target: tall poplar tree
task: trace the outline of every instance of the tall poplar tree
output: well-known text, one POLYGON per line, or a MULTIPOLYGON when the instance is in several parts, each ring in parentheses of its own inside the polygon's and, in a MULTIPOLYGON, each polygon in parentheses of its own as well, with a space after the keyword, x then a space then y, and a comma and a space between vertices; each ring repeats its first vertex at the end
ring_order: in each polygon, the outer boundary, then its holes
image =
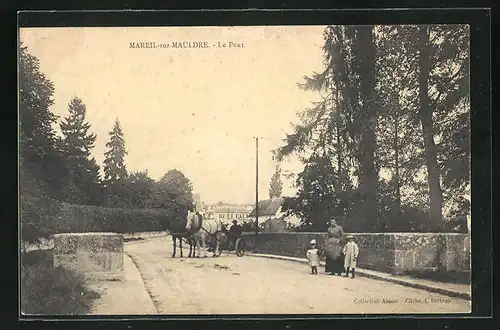
POLYGON ((271 178, 269 190, 269 196, 271 199, 274 198, 281 197, 282 193, 281 168, 280 170, 279 164, 276 168, 275 172, 271 178))

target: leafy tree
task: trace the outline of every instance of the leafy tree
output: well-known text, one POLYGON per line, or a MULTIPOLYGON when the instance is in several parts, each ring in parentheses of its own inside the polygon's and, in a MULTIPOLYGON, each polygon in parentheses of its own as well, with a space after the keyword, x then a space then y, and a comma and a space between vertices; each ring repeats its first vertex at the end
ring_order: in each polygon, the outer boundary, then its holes
POLYGON ((89 195, 89 205, 103 205, 104 193, 104 188, 102 185, 102 180, 100 171, 100 167, 97 163, 96 159, 93 156, 88 163, 88 175, 89 179, 87 182, 88 187, 85 187, 85 191, 87 191, 89 195))
POLYGON ((53 84, 40 70, 39 60, 28 52, 27 47, 23 46, 21 41, 19 57, 19 108, 20 130, 20 167, 21 193, 42 194, 54 197, 60 197, 60 188, 62 184, 61 175, 64 171, 64 158, 61 152, 61 143, 53 128, 58 118, 49 110, 54 102, 53 96, 54 92, 53 84))
MULTIPOLYGON (((336 198, 343 198, 352 186, 357 185, 359 201, 355 215, 349 217, 352 230, 370 229, 377 230, 380 225, 376 216, 376 204, 378 173, 375 161, 376 140, 375 131, 378 104, 375 92, 376 72, 375 60, 376 50, 372 26, 356 27, 330 26, 325 30, 325 44, 323 48, 326 67, 324 71, 305 78, 305 83, 299 85, 305 89, 324 93, 323 101, 315 103, 313 108, 306 110, 300 115, 302 123, 294 127, 294 132, 287 135, 284 145, 277 150, 278 161, 293 153, 306 154, 302 159, 306 163, 309 156, 319 152, 334 160, 336 176, 336 198), (353 180, 353 176, 357 176, 357 180, 353 180)), ((343 200, 338 202, 344 205, 347 201, 343 200)))
POLYGON ((410 26, 380 26, 378 30, 377 44, 379 55, 377 61, 377 92, 379 96, 379 110, 376 131, 378 147, 376 153, 378 165, 385 175, 379 179, 378 201, 379 215, 383 220, 385 230, 389 230, 405 228, 404 220, 406 216, 403 211, 403 205, 429 192, 422 184, 423 180, 417 175, 424 164, 423 141, 418 114, 418 95, 417 72, 414 68, 417 60, 415 43, 408 42, 414 33, 414 28, 410 26), (417 188, 422 190, 408 193, 417 188))
POLYGON ((419 114, 422 126, 424 141, 425 155, 430 197, 430 226, 435 227, 432 229, 438 229, 442 222, 442 205, 443 205, 440 181, 440 171, 437 160, 437 149, 434 138, 435 133, 433 119, 433 110, 431 106, 431 101, 429 95, 429 78, 432 64, 431 55, 431 46, 429 38, 429 28, 426 26, 420 26, 418 32, 419 58, 419 91, 420 109, 419 114))
MULTIPOLYGON (((375 151, 377 147, 376 143, 375 128, 377 117, 378 106, 375 88, 376 80, 376 50, 373 32, 373 26, 363 26, 356 29, 353 48, 355 68, 359 78, 358 85, 358 89, 360 105, 358 106, 359 118, 358 122, 361 133, 358 148, 359 170, 359 187, 361 199, 361 204, 359 209, 362 220, 365 224, 372 224, 376 229, 381 229, 382 227, 376 212, 378 173, 375 161, 375 151)), ((354 107, 358 104, 351 104, 354 107)))
POLYGON ((281 169, 277 165, 276 168, 275 172, 271 178, 269 192, 269 196, 271 199, 277 197, 281 197, 282 191, 282 182, 280 177, 281 175, 281 169))
POLYGON ((104 184, 106 188, 107 205, 115 207, 130 207, 130 192, 127 186, 127 173, 124 158, 127 153, 125 149, 125 144, 124 135, 119 122, 116 118, 112 131, 109 133, 110 139, 106 146, 109 149, 105 152, 104 169, 104 184))
MULTIPOLYGON (((443 226, 443 205, 452 203, 454 194, 463 193, 470 181, 469 114, 469 88, 468 27, 464 25, 433 25, 431 26, 407 26, 385 27, 387 33, 382 34, 389 44, 398 45, 399 51, 391 55, 396 58, 396 63, 386 66, 388 70, 400 71, 392 78, 399 83, 394 87, 405 92, 400 94, 399 100, 406 109, 404 111, 411 125, 405 125, 400 131, 407 136, 400 141, 407 143, 402 149, 412 151, 409 172, 425 171, 423 175, 427 183, 427 187, 422 186, 420 180, 411 184, 420 190, 413 197, 420 195, 427 201, 430 211, 428 217, 424 217, 426 230, 441 230, 443 226), (418 125, 414 122, 416 117, 420 123, 419 133, 415 130, 418 125)), ((387 60, 387 53, 385 53, 382 61, 387 60)), ((385 81, 386 89, 388 85, 385 81)))
MULTIPOLYGON (((307 167, 313 154, 331 158, 332 170, 336 173, 335 198, 354 198, 356 204, 347 216, 349 230, 392 230, 396 228, 412 230, 440 230, 443 223, 442 214, 443 204, 453 203, 453 196, 467 191, 470 183, 469 114, 468 80, 469 76, 468 49, 468 27, 460 25, 448 25, 418 26, 401 26, 353 27, 335 26, 326 28, 324 45, 325 71, 307 76, 301 88, 321 92, 322 100, 300 114, 301 124, 294 126, 292 134, 287 134, 284 145, 277 150, 278 161, 295 152, 307 167), (422 225, 412 221, 418 213, 422 225)), ((300 203, 290 203, 298 208, 303 207, 300 203)))
POLYGON ((352 202, 355 192, 351 190, 338 192, 336 189, 337 175, 334 169, 330 158, 325 155, 312 155, 307 161, 303 171, 298 174, 296 183, 298 190, 296 196, 285 198, 282 207, 283 211, 297 215, 302 219, 300 229, 310 231, 324 231, 328 226, 328 221, 332 216, 342 221, 348 213, 352 210, 352 202))
POLYGON ((168 171, 155 186, 151 193, 146 205, 149 208, 159 208, 166 209, 173 213, 182 215, 187 214, 187 209, 194 209, 194 201, 192 193, 192 183, 182 172, 176 169, 168 171))
POLYGON ((77 204, 83 204, 98 203, 100 190, 99 173, 99 168, 94 158, 90 159, 90 154, 96 139, 96 135, 89 132, 91 125, 85 120, 86 112, 86 107, 80 98, 74 97, 69 104, 69 115, 60 123, 61 131, 63 135, 63 146, 67 161, 68 171, 67 181, 65 185, 65 200, 77 204))
POLYGON ((130 199, 131 207, 141 209, 145 208, 148 200, 152 192, 155 182, 152 178, 149 177, 147 169, 144 171, 132 172, 127 181, 128 188, 130 192, 130 199))
MULTIPOLYGON (((428 83, 430 102, 430 109, 432 113, 433 125, 437 151, 437 161, 439 169, 441 189, 444 203, 448 204, 453 203, 456 196, 465 193, 470 182, 470 136, 469 115, 470 111, 469 72, 469 27, 465 25, 438 25, 428 27, 431 64, 428 83)), ((432 223, 437 221, 431 217, 432 223)))

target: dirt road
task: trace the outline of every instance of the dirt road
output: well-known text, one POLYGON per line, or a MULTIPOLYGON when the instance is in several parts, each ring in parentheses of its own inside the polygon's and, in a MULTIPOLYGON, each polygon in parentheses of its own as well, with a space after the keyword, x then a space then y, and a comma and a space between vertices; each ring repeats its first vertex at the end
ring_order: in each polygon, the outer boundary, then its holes
POLYGON ((469 301, 449 297, 382 281, 359 277, 351 279, 324 275, 321 270, 318 275, 310 275, 307 265, 287 261, 275 260, 245 256, 241 258, 224 253, 218 258, 175 258, 171 258, 171 240, 167 238, 158 238, 126 245, 125 250, 137 266, 157 309, 160 314, 346 314, 403 313, 452 313, 469 312, 469 301))

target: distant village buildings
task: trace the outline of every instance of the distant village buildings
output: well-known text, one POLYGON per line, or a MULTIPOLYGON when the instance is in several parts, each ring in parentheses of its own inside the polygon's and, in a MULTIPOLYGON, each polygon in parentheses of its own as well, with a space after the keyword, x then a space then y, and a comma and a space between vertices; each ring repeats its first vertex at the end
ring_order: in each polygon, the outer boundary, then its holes
POLYGON ((249 214, 252 211, 253 207, 252 205, 243 204, 220 203, 222 202, 211 204, 206 204, 200 201, 199 205, 202 205, 202 209, 206 217, 210 219, 217 219, 221 220, 225 224, 230 224, 234 220, 238 221, 238 223, 242 223, 250 221, 249 214))
MULTIPOLYGON (((221 220, 223 224, 230 225, 235 220, 240 224, 242 224, 255 221, 256 211, 255 204, 241 204, 221 203, 207 204, 202 202, 200 194, 193 194, 194 199, 197 211, 203 212, 208 219, 217 219, 221 220)), ((284 232, 288 231, 290 227, 295 227, 299 225, 301 220, 298 216, 288 215, 282 211, 283 197, 258 201, 259 208, 258 212, 259 218, 259 223, 264 225, 263 231, 268 232, 284 232)))
POLYGON ((225 204, 223 205, 217 205, 213 207, 213 214, 215 219, 220 219, 224 223, 230 223, 234 220, 238 221, 239 223, 249 221, 249 214, 252 209, 252 207, 248 205, 237 205, 225 204))
MULTIPOLYGON (((299 225, 301 220, 299 217, 292 215, 286 215, 286 212, 283 212, 282 205, 285 198, 282 197, 259 201, 258 206, 258 210, 259 222, 264 224, 264 232, 286 232, 291 227, 295 227, 299 225)), ((253 208, 252 212, 249 214, 250 218, 255 218, 257 212, 256 208, 253 208)))

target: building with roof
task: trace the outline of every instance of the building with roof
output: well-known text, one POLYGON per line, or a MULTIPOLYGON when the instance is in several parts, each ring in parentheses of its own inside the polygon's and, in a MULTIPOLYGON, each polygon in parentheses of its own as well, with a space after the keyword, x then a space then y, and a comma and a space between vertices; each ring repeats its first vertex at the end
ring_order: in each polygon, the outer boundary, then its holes
MULTIPOLYGON (((264 224, 264 231, 269 232, 284 232, 288 226, 299 226, 301 219, 294 215, 287 215, 282 209, 282 205, 284 201, 284 197, 279 197, 266 200, 259 201, 258 206, 258 212, 259 222, 264 224)), ((256 217, 257 212, 255 207, 249 215, 251 219, 256 217)))
POLYGON ((211 218, 220 219, 223 223, 228 224, 235 220, 241 223, 247 222, 252 219, 248 216, 252 209, 252 207, 247 205, 222 204, 217 204, 215 205, 210 205, 208 209, 211 216, 211 218))

